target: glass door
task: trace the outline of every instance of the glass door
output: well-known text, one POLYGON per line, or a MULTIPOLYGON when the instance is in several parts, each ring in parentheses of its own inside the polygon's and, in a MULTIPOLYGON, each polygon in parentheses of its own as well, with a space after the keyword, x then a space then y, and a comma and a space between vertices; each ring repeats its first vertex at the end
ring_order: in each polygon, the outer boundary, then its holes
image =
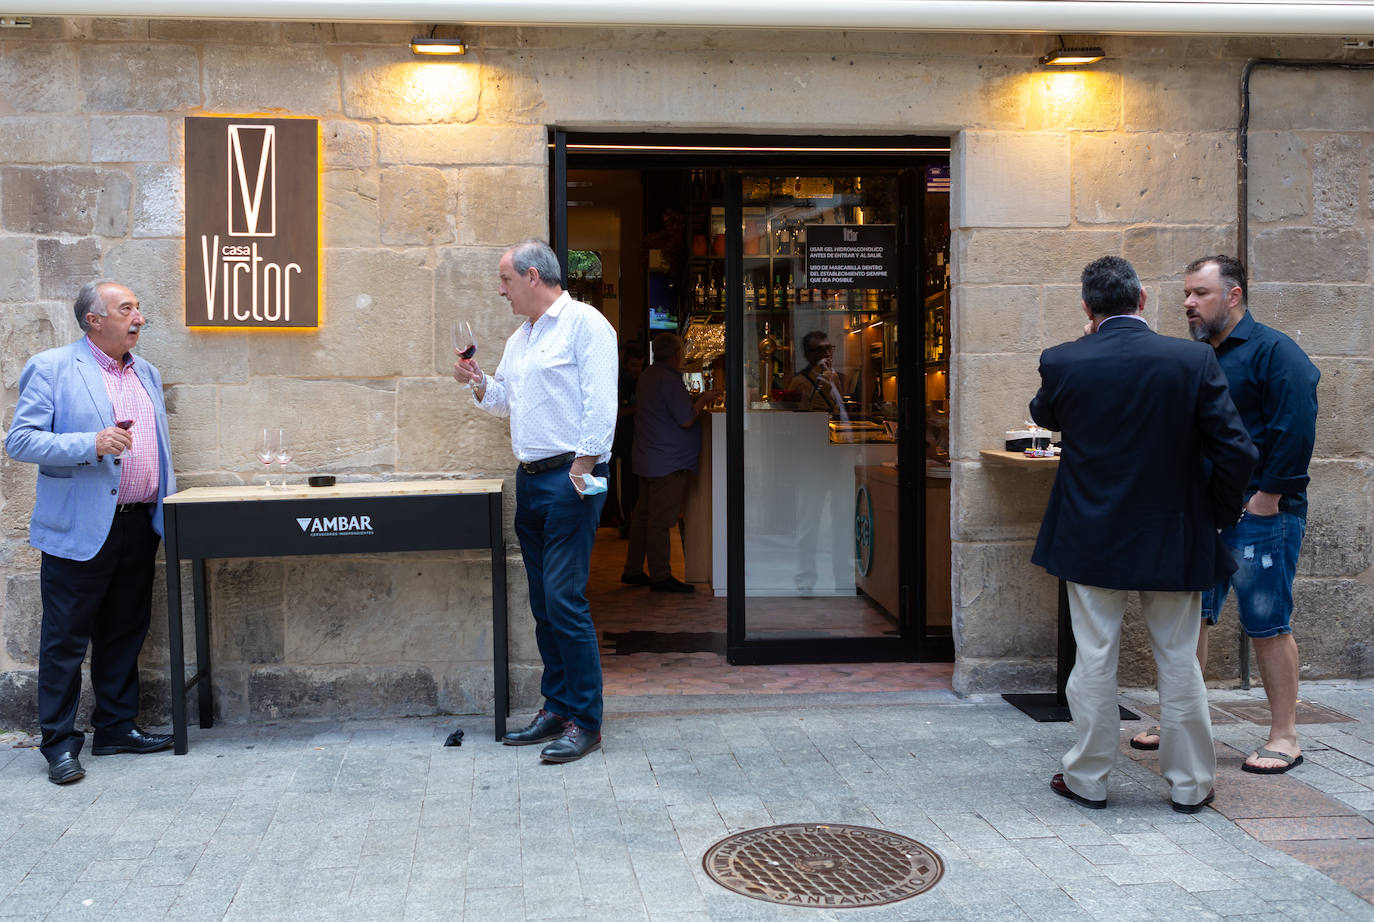
POLYGON ((739 288, 742 305, 743 385, 729 396, 742 418, 742 483, 743 642, 832 644, 861 639, 892 645, 901 635, 900 529, 902 509, 898 476, 898 450, 902 430, 900 365, 897 356, 902 274, 902 202, 900 173, 886 171, 741 174, 739 288))

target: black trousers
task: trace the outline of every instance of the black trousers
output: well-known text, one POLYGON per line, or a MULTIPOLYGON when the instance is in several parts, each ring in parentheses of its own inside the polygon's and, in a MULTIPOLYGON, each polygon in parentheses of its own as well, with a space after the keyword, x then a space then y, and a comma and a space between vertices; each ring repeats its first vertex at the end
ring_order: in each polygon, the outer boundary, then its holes
POLYGON ((95 701, 92 720, 97 738, 120 735, 133 728, 139 705, 138 657, 150 625, 154 560, 160 539, 151 526, 151 507, 116 514, 104 545, 91 561, 75 561, 47 554, 42 555, 41 582, 43 609, 39 671, 38 708, 42 736, 41 751, 50 761, 61 753, 79 754, 85 735, 75 727, 81 687, 81 667, 89 645, 91 652, 91 678, 95 701))

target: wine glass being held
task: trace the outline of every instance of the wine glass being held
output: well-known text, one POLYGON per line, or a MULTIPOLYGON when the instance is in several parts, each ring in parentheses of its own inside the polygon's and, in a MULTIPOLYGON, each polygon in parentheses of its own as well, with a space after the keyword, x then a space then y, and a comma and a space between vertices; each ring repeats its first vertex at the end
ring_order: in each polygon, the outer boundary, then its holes
POLYGON ((456 380, 471 388, 481 377, 481 372, 474 360, 478 346, 476 338, 471 325, 467 320, 455 320, 450 329, 452 346, 457 357, 454 374, 456 380), (460 375, 460 369, 466 373, 460 375))

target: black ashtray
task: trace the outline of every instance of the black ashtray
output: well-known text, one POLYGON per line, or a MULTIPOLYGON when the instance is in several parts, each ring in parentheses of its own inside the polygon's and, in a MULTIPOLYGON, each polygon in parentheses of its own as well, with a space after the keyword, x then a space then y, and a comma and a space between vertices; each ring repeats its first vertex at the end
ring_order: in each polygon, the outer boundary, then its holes
POLYGON ((308 478, 308 484, 312 487, 324 487, 333 486, 337 479, 332 475, 313 475, 308 478))

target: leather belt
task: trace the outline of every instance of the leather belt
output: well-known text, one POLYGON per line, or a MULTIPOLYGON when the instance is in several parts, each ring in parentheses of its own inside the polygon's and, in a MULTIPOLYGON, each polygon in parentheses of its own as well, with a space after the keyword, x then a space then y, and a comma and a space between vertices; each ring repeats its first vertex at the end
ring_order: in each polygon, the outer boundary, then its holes
POLYGON ((155 504, 149 503, 123 503, 116 506, 116 514, 121 514, 139 511, 145 512, 155 504))
POLYGON ((569 451, 552 457, 529 462, 520 462, 519 466, 521 470, 530 475, 535 475, 570 464, 576 457, 576 452, 569 451))

